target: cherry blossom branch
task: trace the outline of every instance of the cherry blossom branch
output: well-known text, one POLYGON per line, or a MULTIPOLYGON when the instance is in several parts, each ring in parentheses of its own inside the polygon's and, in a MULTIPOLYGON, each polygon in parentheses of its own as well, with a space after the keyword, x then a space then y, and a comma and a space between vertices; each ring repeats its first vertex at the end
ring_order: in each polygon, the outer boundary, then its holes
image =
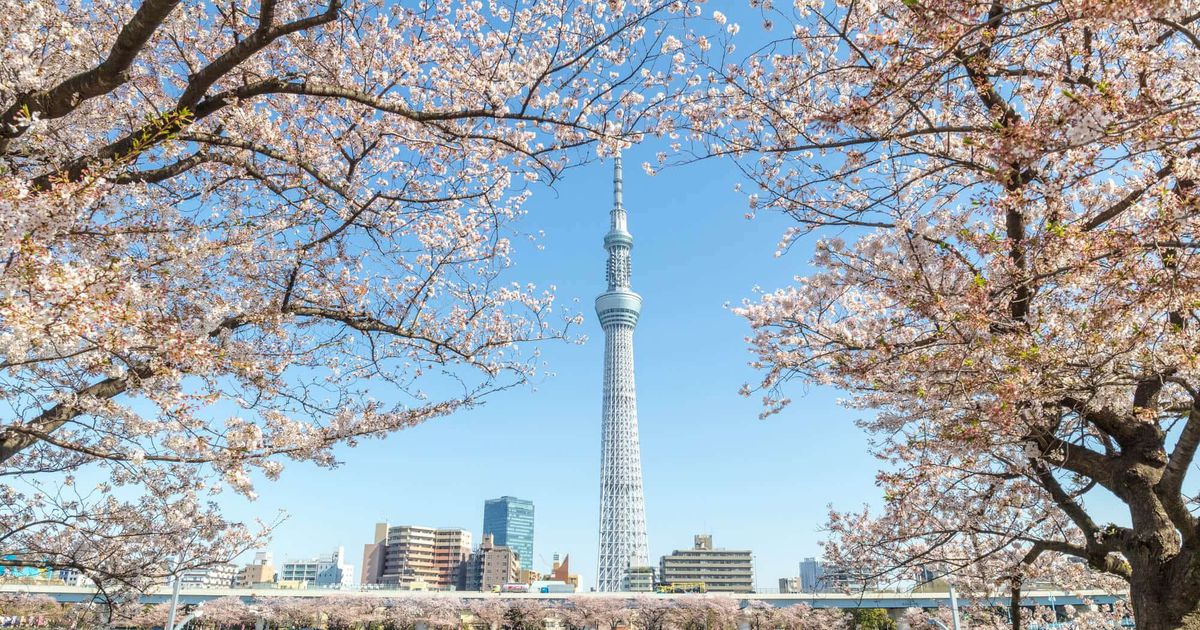
MULTIPOLYGON (((37 442, 36 434, 48 433, 58 429, 71 419, 85 411, 78 404, 64 402, 55 405, 26 422, 20 424, 12 423, 6 424, 0 434, 0 464, 37 442)), ((103 399, 112 398, 126 391, 133 378, 149 378, 152 374, 151 368, 146 367, 132 370, 132 376, 111 377, 93 384, 74 393, 73 399, 90 398, 103 399)))
POLYGON ((337 19, 338 13, 342 6, 344 0, 328 0, 326 10, 322 13, 310 16, 279 26, 273 25, 274 4, 270 2, 263 5, 259 27, 249 36, 240 41, 209 64, 189 77, 188 86, 179 97, 176 109, 181 110, 197 105, 209 88, 233 69, 270 45, 276 40, 291 34, 330 23, 337 19))
POLYGON ((0 155, 6 151, 10 140, 25 132, 26 126, 20 123, 21 119, 35 116, 45 119, 61 118, 72 112, 85 101, 110 92, 128 80, 126 72, 162 22, 179 5, 179 0, 145 0, 128 23, 123 26, 104 61, 92 69, 75 75, 51 88, 25 95, 14 102, 0 117, 0 155))

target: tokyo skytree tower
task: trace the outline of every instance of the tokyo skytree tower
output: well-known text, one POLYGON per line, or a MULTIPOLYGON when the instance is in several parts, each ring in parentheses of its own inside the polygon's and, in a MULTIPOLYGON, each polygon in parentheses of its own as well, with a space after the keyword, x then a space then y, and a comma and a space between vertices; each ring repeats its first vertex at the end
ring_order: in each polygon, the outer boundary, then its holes
POLYGON ((605 335, 604 376, 602 423, 601 492, 599 535, 598 591, 626 591, 628 568, 647 566, 648 552, 638 429, 633 354, 633 334, 641 309, 641 297, 631 290, 630 282, 632 237, 627 228, 627 215, 622 203, 622 167, 619 155, 614 164, 614 206, 611 212, 610 228, 604 239, 604 247, 608 251, 607 290, 596 299, 596 311, 605 335))

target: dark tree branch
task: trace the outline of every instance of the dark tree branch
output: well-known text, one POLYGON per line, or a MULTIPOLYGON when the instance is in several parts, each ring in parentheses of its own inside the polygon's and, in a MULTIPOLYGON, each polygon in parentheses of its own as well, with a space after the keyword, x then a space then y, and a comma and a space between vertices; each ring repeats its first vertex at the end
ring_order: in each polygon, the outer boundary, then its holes
POLYGON ((1062 406, 1074 411, 1098 429, 1113 438, 1124 447, 1129 445, 1138 438, 1135 429, 1119 415, 1107 408, 1096 410, 1089 407, 1085 401, 1071 397, 1065 397, 1060 401, 1062 406))
POLYGON ((1190 511, 1182 494, 1182 485, 1193 462, 1197 448, 1200 444, 1200 411, 1194 405, 1189 413, 1180 435, 1169 457, 1166 465, 1154 491, 1162 502, 1172 521, 1179 530, 1185 541, 1193 541, 1200 524, 1190 511))
MULTIPOLYGON (((76 403, 64 402, 53 406, 28 421, 5 428, 0 434, 0 464, 39 441, 35 433, 51 433, 84 412, 76 403), (31 429, 26 431, 21 428, 31 429)), ((84 388, 75 393, 74 398, 89 398, 110 399, 126 391, 134 378, 147 379, 154 373, 148 366, 134 367, 128 374, 117 377, 111 377, 84 388)))
POLYGON ((274 12, 274 2, 266 3, 262 13, 263 20, 252 34, 239 42, 208 65, 189 77, 189 83, 178 101, 177 108, 185 108, 193 106, 198 103, 211 86, 233 69, 280 38, 296 32, 326 24, 335 20, 342 6, 342 0, 329 0, 326 10, 320 14, 314 15, 276 27, 271 25, 274 12))
POLYGON ((1054 501, 1090 541, 1098 531, 1099 533, 1099 528, 1094 520, 1082 507, 1079 503, 1064 490, 1058 480, 1054 478, 1052 470, 1041 460, 1033 460, 1030 465, 1035 474, 1034 476, 1039 485, 1046 490, 1054 501))
POLYGON ((128 172, 109 178, 110 182, 117 184, 142 183, 157 183, 174 177, 190 170, 196 166, 209 161, 208 155, 203 151, 197 151, 189 156, 171 164, 155 169, 128 172))
MULTIPOLYGON (((50 434, 68 422, 84 413, 84 409, 76 403, 64 400, 27 421, 16 421, 0 430, 0 465, 37 442, 39 434, 50 434)), ((75 392, 72 398, 77 399, 82 398, 111 399, 123 393, 136 381, 151 378, 156 373, 152 366, 132 362, 130 369, 124 375, 105 379, 75 392)), ((211 338, 243 326, 247 322, 239 317, 229 317, 208 334, 211 338)))
POLYGON ((17 99, 0 117, 0 154, 4 151, 7 141, 24 133, 24 127, 18 125, 18 119, 27 114, 37 114, 44 119, 52 119, 64 116, 75 110, 84 101, 108 93, 127 80, 126 72, 149 39, 179 2, 179 0, 145 0, 131 19, 120 31, 106 59, 94 68, 76 75, 51 88, 25 95, 17 99))

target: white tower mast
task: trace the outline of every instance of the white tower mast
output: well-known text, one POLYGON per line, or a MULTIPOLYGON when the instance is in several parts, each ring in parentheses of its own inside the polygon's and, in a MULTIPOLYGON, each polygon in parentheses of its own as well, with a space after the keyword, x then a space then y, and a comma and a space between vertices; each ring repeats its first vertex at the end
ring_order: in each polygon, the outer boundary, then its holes
POLYGON ((648 553, 637 416, 633 355, 633 333, 640 314, 642 298, 631 290, 630 273, 632 237, 627 228, 627 217, 622 201, 622 167, 619 155, 614 164, 614 206, 611 212, 610 229, 604 239, 604 247, 608 251, 607 290, 596 299, 596 311, 605 335, 604 376, 602 423, 602 455, 598 577, 598 591, 618 591, 627 589, 628 568, 646 566, 648 553))

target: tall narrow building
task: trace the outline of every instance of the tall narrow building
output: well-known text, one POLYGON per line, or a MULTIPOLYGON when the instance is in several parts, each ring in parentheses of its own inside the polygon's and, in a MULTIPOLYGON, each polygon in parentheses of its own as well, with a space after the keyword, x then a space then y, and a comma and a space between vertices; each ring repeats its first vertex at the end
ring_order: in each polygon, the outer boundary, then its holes
POLYGON ((531 572, 533 565, 534 529, 534 506, 532 502, 509 496, 485 501, 483 525, 483 535, 493 535, 495 545, 507 547, 517 554, 521 568, 531 572))
POLYGON ((604 246, 608 253, 607 272, 607 290, 596 299, 596 311, 605 335, 602 420, 601 488, 599 535, 598 591, 628 590, 627 575, 629 568, 647 566, 647 540, 637 416, 633 353, 633 333, 640 314, 642 299, 630 289, 632 236, 627 229, 627 217, 622 198, 622 162, 617 156, 614 166, 614 204, 611 214, 610 228, 604 239, 604 246))

